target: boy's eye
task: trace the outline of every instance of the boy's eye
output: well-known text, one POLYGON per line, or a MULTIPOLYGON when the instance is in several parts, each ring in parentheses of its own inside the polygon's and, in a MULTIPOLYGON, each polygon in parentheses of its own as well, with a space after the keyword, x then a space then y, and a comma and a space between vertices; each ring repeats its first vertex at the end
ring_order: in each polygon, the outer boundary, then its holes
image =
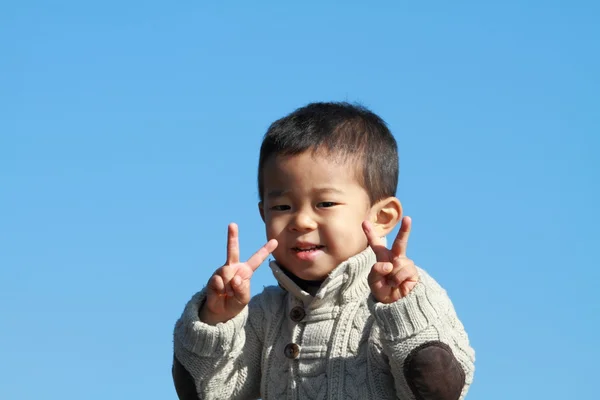
POLYGON ((278 211, 282 211, 289 210, 290 208, 290 206, 288 205, 276 205, 271 207, 271 210, 278 211))
POLYGON ((337 204, 334 202, 320 202, 319 204, 318 202, 318 207, 321 207, 326 208, 335 206, 337 204))

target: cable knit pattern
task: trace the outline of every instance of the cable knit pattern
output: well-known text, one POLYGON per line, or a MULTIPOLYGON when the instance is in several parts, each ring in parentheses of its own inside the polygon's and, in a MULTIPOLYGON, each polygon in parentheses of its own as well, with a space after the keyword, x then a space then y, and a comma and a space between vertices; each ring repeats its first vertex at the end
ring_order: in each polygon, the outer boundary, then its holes
POLYGON ((203 290, 190 300, 175 327, 174 337, 175 355, 194 378, 200 399, 392 399, 415 400, 403 372, 404 361, 411 350, 428 341, 440 341, 448 345, 464 370, 466 379, 461 398, 465 396, 472 381, 474 366, 474 351, 446 293, 425 271, 419 269, 420 280, 408 296, 391 304, 376 303, 370 294, 367 277, 375 260, 372 250, 368 249, 338 266, 329 276, 314 297, 303 291, 271 261, 270 265, 280 287, 269 287, 253 299, 243 312, 228 322, 210 326, 199 321, 198 312, 205 298, 203 290))

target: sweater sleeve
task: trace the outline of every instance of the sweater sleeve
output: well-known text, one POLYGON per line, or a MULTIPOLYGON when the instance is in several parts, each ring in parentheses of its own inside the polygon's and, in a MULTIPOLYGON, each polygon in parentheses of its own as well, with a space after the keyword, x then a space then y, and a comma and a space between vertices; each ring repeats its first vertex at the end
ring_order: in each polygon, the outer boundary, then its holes
POLYGON ((257 330, 261 325, 255 322, 262 320, 260 307, 254 305, 253 302, 234 318, 224 323, 219 323, 214 326, 203 323, 199 318, 199 311, 206 297, 205 291, 201 291, 191 298, 174 328, 174 356, 191 376, 195 384, 198 399, 255 399, 260 397, 261 343, 261 336, 257 330))
POLYGON ((473 379, 475 354, 469 343, 468 337, 445 290, 423 270, 419 269, 420 280, 407 296, 391 304, 376 303, 372 298, 369 305, 375 320, 381 348, 389 362, 399 398, 423 400, 434 399, 464 399, 473 379), (454 394, 439 394, 436 387, 454 387, 454 394))

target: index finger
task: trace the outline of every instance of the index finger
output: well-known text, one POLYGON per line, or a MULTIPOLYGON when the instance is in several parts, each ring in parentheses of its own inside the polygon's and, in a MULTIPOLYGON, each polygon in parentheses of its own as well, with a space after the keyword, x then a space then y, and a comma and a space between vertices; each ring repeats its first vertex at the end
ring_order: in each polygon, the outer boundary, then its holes
POLYGON ((231 223, 228 227, 227 250, 227 259, 226 264, 229 265, 239 263, 239 241, 238 228, 237 224, 231 223))
POLYGON ((368 243, 374 252, 376 256, 377 261, 382 262, 386 262, 391 261, 389 255, 389 251, 386 246, 386 241, 382 238, 377 235, 373 228, 372 224, 368 221, 364 221, 362 225, 364 231, 368 241, 368 243))
POLYGON ((392 248, 392 252, 395 257, 401 257, 406 256, 407 247, 408 241, 410 234, 412 222, 411 217, 405 216, 402 220, 401 226, 399 231, 393 243, 392 248))
POLYGON ((254 271, 259 267, 275 249, 278 245, 277 239, 271 239, 260 249, 251 257, 250 257, 246 263, 250 268, 254 271))

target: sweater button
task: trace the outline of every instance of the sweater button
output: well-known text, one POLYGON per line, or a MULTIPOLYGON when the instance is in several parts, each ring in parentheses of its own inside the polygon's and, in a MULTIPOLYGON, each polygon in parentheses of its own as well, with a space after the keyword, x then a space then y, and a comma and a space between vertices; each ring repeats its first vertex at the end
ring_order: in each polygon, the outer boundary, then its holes
POLYGON ((299 322, 304 318, 306 314, 304 309, 299 306, 295 306, 290 312, 290 316, 291 320, 295 322, 299 322))
POLYGON ((293 359, 297 358, 299 354, 300 348, 297 344, 293 343, 290 343, 285 346, 284 350, 284 354, 287 358, 292 359, 293 359))

